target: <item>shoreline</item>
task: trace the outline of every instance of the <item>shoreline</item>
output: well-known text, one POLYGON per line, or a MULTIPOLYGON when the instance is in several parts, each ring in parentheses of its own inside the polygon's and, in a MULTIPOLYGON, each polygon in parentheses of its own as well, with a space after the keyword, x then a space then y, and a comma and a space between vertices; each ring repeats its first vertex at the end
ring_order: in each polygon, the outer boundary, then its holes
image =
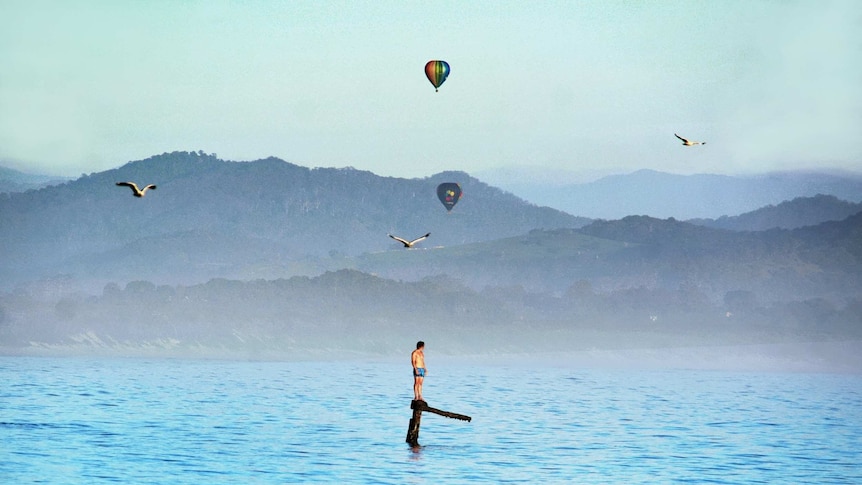
MULTIPOLYGON (((608 348, 574 349, 567 351, 546 351, 463 353, 433 352, 436 365, 470 365, 580 368, 585 369, 632 370, 683 370, 812 373, 862 374, 862 340, 829 341, 652 347, 646 348, 608 348)), ((108 358, 294 362, 327 361, 399 362, 405 358, 399 353, 374 353, 337 349, 233 349, 199 346, 118 345, 114 346, 36 344, 26 347, 0 347, 0 357, 84 358, 108 358)))

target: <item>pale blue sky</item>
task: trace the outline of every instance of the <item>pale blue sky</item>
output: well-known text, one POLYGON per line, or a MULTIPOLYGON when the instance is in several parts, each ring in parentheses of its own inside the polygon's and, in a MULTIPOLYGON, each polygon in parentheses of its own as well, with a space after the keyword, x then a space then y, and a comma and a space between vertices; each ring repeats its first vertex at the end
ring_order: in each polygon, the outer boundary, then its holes
POLYGON ((305 166, 351 166, 384 175, 420 178, 447 169, 475 172, 511 165, 585 172, 626 172, 644 168, 680 173, 743 173, 814 168, 862 170, 862 1, 736 1, 382 2, 0 1, 0 166, 71 176, 115 168, 128 161, 176 150, 203 150, 234 161, 274 156, 305 166), (448 60, 452 72, 438 94, 424 76, 423 65, 430 59, 448 60), (672 133, 707 141, 705 147, 680 146, 672 133))

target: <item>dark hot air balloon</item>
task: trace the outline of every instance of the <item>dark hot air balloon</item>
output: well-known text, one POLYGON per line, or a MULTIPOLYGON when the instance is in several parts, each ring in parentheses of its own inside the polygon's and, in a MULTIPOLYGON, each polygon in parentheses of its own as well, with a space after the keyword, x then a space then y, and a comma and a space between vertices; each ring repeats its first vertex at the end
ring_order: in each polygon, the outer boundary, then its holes
POLYGON ((425 72, 428 79, 435 88, 435 92, 443 84, 450 72, 450 67, 446 61, 438 60, 432 60, 425 64, 425 72))
POLYGON ((442 204, 446 207, 447 211, 451 211, 460 198, 462 194, 459 184, 452 182, 445 183, 441 183, 437 188, 437 195, 442 204))

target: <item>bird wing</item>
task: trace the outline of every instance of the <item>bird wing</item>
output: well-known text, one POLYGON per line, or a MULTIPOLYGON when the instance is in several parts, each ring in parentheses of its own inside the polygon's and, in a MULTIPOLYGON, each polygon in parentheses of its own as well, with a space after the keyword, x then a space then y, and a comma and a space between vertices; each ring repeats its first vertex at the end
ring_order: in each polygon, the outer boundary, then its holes
POLYGON ((133 182, 117 182, 116 185, 119 186, 124 186, 131 187, 133 190, 137 191, 138 189, 137 185, 133 182))
POLYGON ((412 245, 416 243, 425 239, 430 236, 430 233, 427 233, 427 234, 411 241, 410 242, 409 244, 412 245))
POLYGON ((145 190, 152 189, 154 190, 158 187, 154 184, 150 184, 146 186, 142 191, 147 191, 145 190))
POLYGON ((688 142, 688 140, 682 137, 675 133, 674 132, 675 137, 676 137, 684 142, 688 142))
POLYGON ((413 243, 399 237, 388 234, 389 237, 405 245, 405 247, 408 247, 413 243))

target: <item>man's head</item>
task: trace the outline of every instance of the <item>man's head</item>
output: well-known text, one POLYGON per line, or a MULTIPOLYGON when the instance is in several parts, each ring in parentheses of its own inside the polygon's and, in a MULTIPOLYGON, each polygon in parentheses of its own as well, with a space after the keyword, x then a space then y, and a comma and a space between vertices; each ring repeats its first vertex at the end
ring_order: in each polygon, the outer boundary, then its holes
POLYGON ((422 341, 418 341, 416 345, 416 349, 422 349, 425 345, 426 344, 422 341))

